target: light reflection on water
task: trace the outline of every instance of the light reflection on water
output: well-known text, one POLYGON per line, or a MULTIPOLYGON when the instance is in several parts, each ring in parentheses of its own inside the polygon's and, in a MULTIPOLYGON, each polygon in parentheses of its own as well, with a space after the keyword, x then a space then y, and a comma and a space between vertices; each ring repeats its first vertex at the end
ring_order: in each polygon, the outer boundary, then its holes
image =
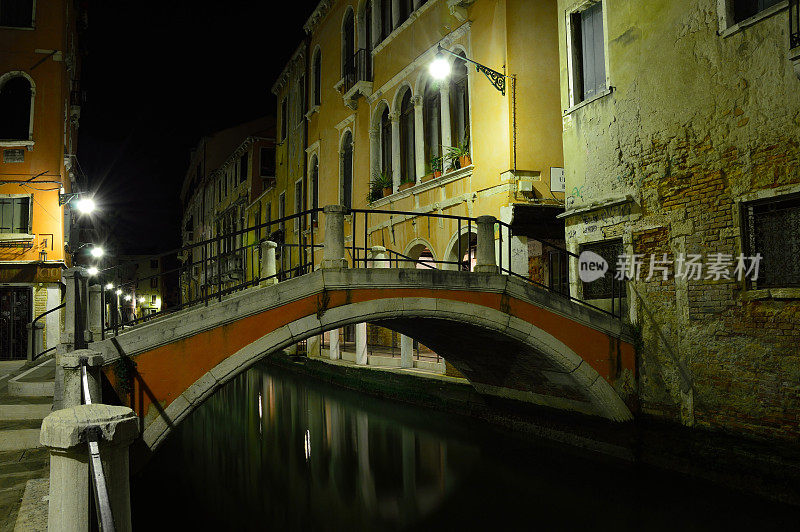
POLYGON ((517 438, 469 419, 363 396, 265 366, 257 366, 216 392, 178 427, 133 483, 133 513, 135 530, 175 530, 195 526, 225 530, 348 530, 418 528, 549 526, 626 530, 675 530, 675 510, 679 509, 683 519, 678 528, 704 530, 743 525, 750 519, 762 529, 777 527, 792 510, 721 490, 689 479, 620 466, 517 438), (738 508, 754 505, 764 510, 760 517, 738 508))

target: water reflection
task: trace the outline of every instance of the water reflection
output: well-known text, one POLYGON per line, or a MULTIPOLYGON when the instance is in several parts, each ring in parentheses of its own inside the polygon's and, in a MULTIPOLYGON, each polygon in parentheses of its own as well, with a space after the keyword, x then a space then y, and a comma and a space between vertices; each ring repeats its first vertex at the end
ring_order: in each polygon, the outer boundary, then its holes
POLYGON ((616 530, 660 530, 783 529, 798 520, 798 510, 685 477, 639 467, 634 468, 510 434, 469 419, 363 396, 261 365, 224 386, 181 424, 132 484, 134 530, 182 530, 197 526, 199 530, 345 530, 518 528, 616 530))
POLYGON ((368 529, 404 526, 423 518, 437 507, 458 476, 451 463, 456 462, 460 469, 480 456, 477 446, 410 426, 382 412, 383 402, 301 380, 288 373, 253 369, 220 390, 186 420, 149 464, 144 477, 164 468, 177 473, 181 491, 191 493, 206 525, 208 520, 224 522, 226 527, 259 529, 259 523, 291 528, 319 527, 368 529))

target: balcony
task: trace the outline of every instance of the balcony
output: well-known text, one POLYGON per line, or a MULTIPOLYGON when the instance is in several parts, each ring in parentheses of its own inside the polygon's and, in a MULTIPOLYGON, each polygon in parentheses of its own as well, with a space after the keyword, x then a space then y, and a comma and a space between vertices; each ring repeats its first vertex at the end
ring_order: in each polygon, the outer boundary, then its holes
POLYGON ((357 108, 357 100, 360 94, 367 97, 371 95, 373 86, 372 81, 372 57, 368 50, 364 49, 359 49, 356 53, 347 60, 344 66, 344 74, 342 80, 337 84, 337 88, 343 95, 344 104, 353 109, 357 108))

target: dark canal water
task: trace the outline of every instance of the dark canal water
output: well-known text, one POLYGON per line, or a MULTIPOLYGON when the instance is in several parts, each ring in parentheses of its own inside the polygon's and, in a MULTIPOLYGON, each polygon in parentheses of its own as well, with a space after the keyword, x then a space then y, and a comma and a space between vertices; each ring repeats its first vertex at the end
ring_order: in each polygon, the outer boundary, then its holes
POLYGON ((623 465, 511 434, 477 421, 364 396, 266 366, 258 366, 222 388, 178 427, 133 483, 134 530, 449 530, 453 529, 630 530, 798 530, 799 510, 740 494, 696 480, 639 467, 623 465))

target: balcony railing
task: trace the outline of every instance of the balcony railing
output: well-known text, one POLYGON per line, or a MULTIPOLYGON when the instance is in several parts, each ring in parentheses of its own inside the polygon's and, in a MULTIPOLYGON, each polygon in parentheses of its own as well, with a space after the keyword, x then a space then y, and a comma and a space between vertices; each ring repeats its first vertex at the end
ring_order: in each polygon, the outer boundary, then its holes
POLYGON ((372 60, 371 55, 367 49, 359 49, 354 55, 347 59, 345 63, 342 90, 343 94, 347 94, 358 81, 372 81, 372 60))

